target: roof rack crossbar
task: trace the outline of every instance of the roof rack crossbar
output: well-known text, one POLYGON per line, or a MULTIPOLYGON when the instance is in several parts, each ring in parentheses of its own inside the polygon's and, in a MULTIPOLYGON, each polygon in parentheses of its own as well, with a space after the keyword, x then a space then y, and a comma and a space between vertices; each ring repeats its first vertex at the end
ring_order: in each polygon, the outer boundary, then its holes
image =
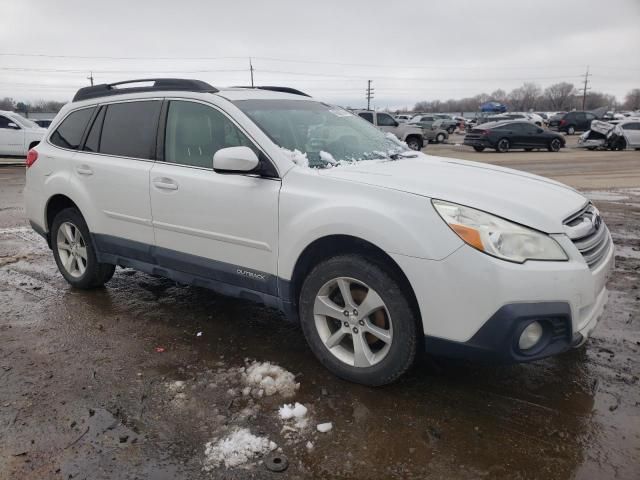
POLYGON ((255 87, 247 86, 237 86, 236 88, 256 89, 272 91, 293 94, 309 97, 311 96, 299 90, 290 87, 278 86, 253 86, 255 87))
POLYGON ((107 84, 106 83, 82 88, 77 91, 73 99, 74 102, 89 99, 122 94, 142 92, 165 91, 191 91, 196 92, 215 93, 219 91, 216 88, 205 82, 199 80, 172 78, 151 78, 149 79, 140 79, 123 81, 107 84), (152 85, 126 87, 122 89, 121 85, 148 83, 152 81, 152 85))

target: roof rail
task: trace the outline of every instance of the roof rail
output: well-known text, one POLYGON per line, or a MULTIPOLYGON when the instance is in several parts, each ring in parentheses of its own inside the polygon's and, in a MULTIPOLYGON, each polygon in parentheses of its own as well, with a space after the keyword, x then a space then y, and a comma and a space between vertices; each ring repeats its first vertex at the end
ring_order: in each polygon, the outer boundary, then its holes
POLYGON ((203 81, 189 79, 167 78, 153 78, 149 79, 141 79, 124 81, 107 84, 100 84, 79 89, 72 100, 73 102, 101 97, 131 93, 161 91, 185 91, 215 93, 219 91, 216 88, 203 81), (119 85, 135 84, 138 83, 148 83, 153 81, 152 85, 127 87, 123 88, 119 85))
POLYGON ((249 86, 237 86, 233 88, 237 88, 256 89, 264 90, 273 91, 298 95, 309 97, 311 96, 297 89, 292 88, 288 87, 278 86, 257 86, 253 87, 249 86))

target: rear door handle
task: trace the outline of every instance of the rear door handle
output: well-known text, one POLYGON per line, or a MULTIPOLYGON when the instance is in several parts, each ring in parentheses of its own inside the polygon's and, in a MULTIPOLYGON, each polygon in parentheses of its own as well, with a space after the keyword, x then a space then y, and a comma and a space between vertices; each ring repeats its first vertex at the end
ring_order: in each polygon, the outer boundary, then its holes
POLYGON ((93 170, 87 165, 81 165, 76 167, 76 172, 81 175, 85 175, 88 176, 93 174, 93 170))
POLYGON ((156 188, 166 190, 178 190, 178 184, 174 181, 172 179, 163 177, 164 178, 157 178, 153 180, 153 183, 156 188))

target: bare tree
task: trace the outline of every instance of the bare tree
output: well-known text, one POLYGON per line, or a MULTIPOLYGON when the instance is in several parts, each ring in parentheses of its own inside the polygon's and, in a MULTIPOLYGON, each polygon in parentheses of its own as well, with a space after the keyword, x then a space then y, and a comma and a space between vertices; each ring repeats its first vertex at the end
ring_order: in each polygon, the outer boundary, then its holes
POLYGON ((640 88, 635 88, 628 92, 625 98, 624 108, 631 110, 640 110, 640 88))
POLYGON ((2 110, 11 111, 15 109, 15 102, 12 98, 8 97, 4 97, 4 98, 0 100, 0 110, 2 110))
POLYGON ((544 96, 548 103, 548 107, 552 110, 561 110, 569 108, 572 98, 576 92, 573 84, 565 82, 560 82, 547 87, 544 92, 544 96))

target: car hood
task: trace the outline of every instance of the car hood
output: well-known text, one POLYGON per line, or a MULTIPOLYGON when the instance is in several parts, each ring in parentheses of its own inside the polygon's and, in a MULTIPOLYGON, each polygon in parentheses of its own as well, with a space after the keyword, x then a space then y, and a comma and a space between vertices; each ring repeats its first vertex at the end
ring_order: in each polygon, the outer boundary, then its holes
POLYGON ((363 183, 457 203, 479 209, 548 233, 563 233, 563 220, 583 207, 589 200, 572 188, 555 181, 521 171, 468 161, 419 154, 416 158, 403 158, 393 161, 367 161, 349 166, 343 166, 320 171, 321 175, 353 182, 363 183))

